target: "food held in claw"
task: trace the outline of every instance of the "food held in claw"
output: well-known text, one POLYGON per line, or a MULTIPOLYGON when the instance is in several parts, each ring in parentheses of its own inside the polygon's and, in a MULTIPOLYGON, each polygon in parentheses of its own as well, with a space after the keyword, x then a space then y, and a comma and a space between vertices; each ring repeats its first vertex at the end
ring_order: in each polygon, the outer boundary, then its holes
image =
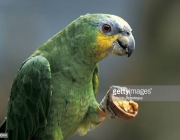
POLYGON ((110 108, 118 117, 123 119, 125 120, 129 120, 133 118, 137 115, 138 111, 138 104, 135 102, 131 100, 125 100, 125 98, 123 99, 118 96, 117 96, 112 93, 113 94, 110 94, 108 102, 108 104, 110 108))

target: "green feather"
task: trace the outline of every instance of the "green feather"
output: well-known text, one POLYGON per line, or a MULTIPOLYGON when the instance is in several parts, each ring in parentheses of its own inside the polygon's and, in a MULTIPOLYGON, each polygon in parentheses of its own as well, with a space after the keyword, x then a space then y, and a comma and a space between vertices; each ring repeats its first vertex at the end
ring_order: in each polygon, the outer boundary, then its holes
POLYGON ((45 128, 45 121, 47 117, 48 113, 47 110, 49 110, 50 100, 50 82, 46 83, 41 82, 42 80, 51 79, 50 68, 48 61, 44 57, 40 56, 36 56, 31 58, 24 62, 18 73, 12 86, 9 104, 7 119, 7 124, 6 131, 10 136, 10 140, 18 139, 17 140, 23 139, 23 140, 27 139, 33 135, 37 130, 40 126, 45 128), (44 98, 46 98, 47 104, 41 104, 41 99, 45 100, 44 98), (46 112, 46 115, 43 113, 46 112), (41 97, 42 95, 43 97, 42 99, 41 97))

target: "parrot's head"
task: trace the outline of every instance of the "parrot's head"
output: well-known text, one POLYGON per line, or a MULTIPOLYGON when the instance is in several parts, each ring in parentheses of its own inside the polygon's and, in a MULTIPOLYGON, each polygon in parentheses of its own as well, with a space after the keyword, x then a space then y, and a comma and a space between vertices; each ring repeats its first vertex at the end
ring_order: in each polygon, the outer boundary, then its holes
POLYGON ((129 58, 135 48, 135 42, 134 38, 132 34, 132 30, 128 23, 126 21, 119 17, 114 15, 104 14, 87 14, 83 16, 74 21, 74 26, 76 26, 76 36, 78 43, 76 44, 82 44, 80 50, 80 51, 85 53, 87 57, 88 56, 91 56, 95 60, 99 61, 110 54, 113 54, 121 56, 127 55, 129 58))

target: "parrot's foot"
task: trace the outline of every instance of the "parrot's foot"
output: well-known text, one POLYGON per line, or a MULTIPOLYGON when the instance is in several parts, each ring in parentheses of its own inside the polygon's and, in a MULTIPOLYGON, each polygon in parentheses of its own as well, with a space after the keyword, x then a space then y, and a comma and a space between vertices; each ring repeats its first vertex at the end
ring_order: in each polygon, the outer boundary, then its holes
POLYGON ((115 117, 117 114, 118 113, 113 110, 115 108, 112 108, 111 104, 108 103, 116 101, 121 103, 122 105, 121 109, 122 107, 127 113, 127 108, 130 110, 128 111, 134 112, 132 111, 137 111, 138 106, 137 103, 136 103, 132 101, 127 101, 127 97, 130 97, 130 93, 129 89, 125 87, 116 86, 112 85, 114 86, 111 86, 109 90, 107 92, 105 96, 100 103, 100 109, 106 113, 109 118, 115 118, 115 117), (129 108, 133 108, 131 107, 136 108, 135 110, 129 109, 129 108), (120 95, 120 98, 114 96, 117 96, 120 95), (112 101, 113 99, 114 101, 112 101))
MULTIPOLYGON (((108 112, 110 110, 112 112, 120 118, 124 119, 125 120, 130 120, 136 116, 138 112, 138 104, 135 102, 131 100, 130 101, 131 94, 129 89, 125 87, 115 86, 111 86, 106 95, 104 99, 102 100, 101 105, 102 106, 105 108, 108 108, 108 112)), ((107 110, 105 109, 104 109, 105 111, 107 110)))
POLYGON ((113 88, 113 86, 111 87, 110 88, 100 103, 100 109, 106 113, 109 118, 115 118, 116 114, 112 111, 108 104, 109 97, 110 93, 109 91, 113 88))

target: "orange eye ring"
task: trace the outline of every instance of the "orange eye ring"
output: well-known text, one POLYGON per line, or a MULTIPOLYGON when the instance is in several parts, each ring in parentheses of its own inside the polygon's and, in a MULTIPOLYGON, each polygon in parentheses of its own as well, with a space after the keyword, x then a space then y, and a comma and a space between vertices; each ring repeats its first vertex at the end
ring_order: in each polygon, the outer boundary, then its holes
POLYGON ((102 27, 103 32, 107 33, 111 31, 111 26, 107 24, 104 24, 102 27))

